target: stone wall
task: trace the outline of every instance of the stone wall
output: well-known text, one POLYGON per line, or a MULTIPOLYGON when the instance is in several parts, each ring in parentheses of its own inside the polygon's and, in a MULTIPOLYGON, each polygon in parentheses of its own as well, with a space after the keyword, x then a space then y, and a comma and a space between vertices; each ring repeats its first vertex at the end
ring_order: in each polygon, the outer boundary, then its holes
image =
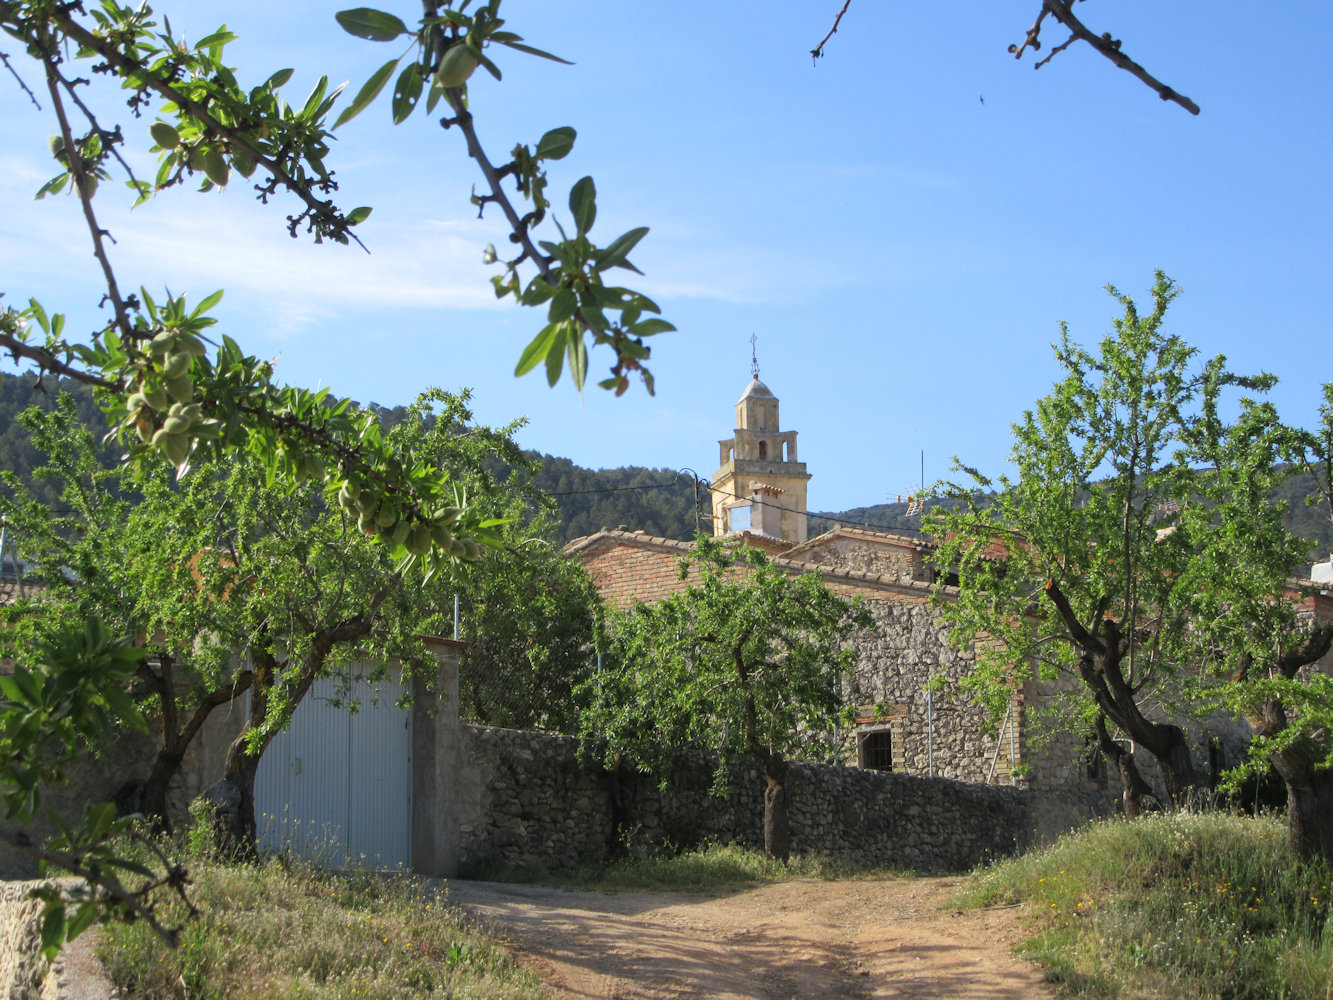
POLYGON ((860 657, 853 673, 856 697, 870 704, 883 703, 891 710, 882 723, 866 723, 862 729, 888 728, 892 735, 894 770, 919 775, 930 774, 932 756, 934 776, 974 782, 1012 783, 1012 768, 1023 761, 1021 716, 1017 728, 1002 720, 991 726, 984 711, 952 685, 972 669, 972 656, 956 651, 948 641, 947 629, 939 614, 925 597, 867 601, 876 623, 874 629, 854 639, 860 657), (947 680, 947 688, 928 698, 925 687, 933 676, 947 680))
MULTIPOLYGON (((664 791, 655 778, 624 769, 613 775, 579 756, 576 739, 484 727, 464 727, 462 782, 477 791, 461 821, 461 874, 476 877, 514 871, 567 872, 608 859, 619 849, 650 850, 665 844, 684 848, 707 842, 762 846, 763 780, 758 764, 746 757, 732 762, 726 797, 712 796, 713 763, 702 753, 681 755, 664 791)), ((1024 790, 809 763, 793 765, 790 816, 793 851, 819 851, 862 864, 926 870, 958 870, 1011 851, 1029 841, 1030 794, 1024 790)))
POLYGON ((40 920, 44 903, 28 897, 33 889, 51 883, 31 882, 8 882, 0 885, 0 1000, 45 1000, 56 997, 57 980, 40 957, 40 920))
MULTIPOLYGON (((43 804, 69 822, 80 822, 87 804, 114 800, 129 782, 143 779, 150 773, 160 742, 158 733, 148 736, 122 731, 115 739, 93 752, 80 757, 67 768, 68 784, 43 789, 43 804)), ((238 700, 214 711, 191 746, 171 787, 168 801, 169 813, 173 823, 181 823, 187 816, 190 801, 219 778, 226 746, 239 730, 244 701, 238 700)), ((5 842, 0 842, 0 879, 33 878, 38 867, 31 855, 5 842)), ((49 822, 40 819, 34 829, 34 839, 40 842, 57 831, 49 822)))
POLYGON ((787 552, 788 559, 812 564, 812 568, 848 570, 905 581, 914 580, 929 582, 933 579, 930 568, 925 565, 922 550, 926 547, 920 540, 854 528, 841 525, 787 552))
MULTIPOLYGON (((151 764, 155 747, 151 740, 138 734, 125 733, 96 752, 79 757, 66 769, 69 781, 64 786, 49 786, 43 789, 43 805, 70 822, 77 823, 82 819, 85 806, 90 803, 111 800, 128 778, 146 773, 151 764)), ((30 878, 35 876, 37 867, 33 856, 0 840, 0 879, 30 878)), ((55 826, 40 818, 34 828, 34 840, 41 842, 56 832, 55 826)))

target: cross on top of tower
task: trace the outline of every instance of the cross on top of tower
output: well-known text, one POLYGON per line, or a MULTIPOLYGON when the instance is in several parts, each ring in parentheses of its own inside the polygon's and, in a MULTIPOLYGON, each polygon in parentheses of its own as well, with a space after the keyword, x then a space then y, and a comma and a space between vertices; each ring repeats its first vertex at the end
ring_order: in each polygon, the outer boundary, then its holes
POLYGON ((758 379, 759 373, 759 368, 757 360, 757 335, 752 333, 750 340, 752 347, 752 378, 758 379))

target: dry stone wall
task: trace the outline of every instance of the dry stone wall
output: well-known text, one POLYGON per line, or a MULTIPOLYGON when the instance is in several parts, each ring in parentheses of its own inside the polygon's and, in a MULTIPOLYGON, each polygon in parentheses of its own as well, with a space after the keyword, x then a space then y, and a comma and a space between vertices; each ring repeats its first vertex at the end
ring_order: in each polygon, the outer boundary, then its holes
MULTIPOLYGON (((712 795, 713 764, 704 753, 685 753, 678 758, 666 789, 659 789, 657 778, 627 769, 612 774, 580 756, 576 739, 484 727, 463 727, 464 767, 474 772, 463 779, 481 791, 461 825, 462 874, 475 877, 518 871, 563 873, 606 860, 618 850, 649 851, 668 845, 685 848, 708 842, 762 846, 763 778, 758 765, 748 758, 732 761, 726 796, 712 795)), ((1030 793, 1025 790, 810 763, 793 765, 790 816, 793 849, 799 853, 818 851, 861 864, 928 870, 957 870, 1012 851, 1029 842, 1030 793)))
POLYGON ((32 889, 51 885, 45 882, 0 882, 0 1000, 47 1000, 56 996, 57 978, 40 957, 40 926, 43 902, 29 898, 32 889))
POLYGON ((854 671, 854 688, 867 703, 883 703, 893 710, 889 724, 893 737, 894 769, 921 776, 930 773, 932 757, 935 776, 972 782, 1010 782, 1012 765, 1022 762, 1021 725, 1013 727, 1002 721, 988 728, 986 713, 952 685, 972 669, 972 657, 951 647, 946 626, 927 598, 899 598, 866 602, 876 621, 875 627, 854 640, 860 657, 854 671), (932 677, 943 677, 950 685, 928 700, 926 686, 932 677))

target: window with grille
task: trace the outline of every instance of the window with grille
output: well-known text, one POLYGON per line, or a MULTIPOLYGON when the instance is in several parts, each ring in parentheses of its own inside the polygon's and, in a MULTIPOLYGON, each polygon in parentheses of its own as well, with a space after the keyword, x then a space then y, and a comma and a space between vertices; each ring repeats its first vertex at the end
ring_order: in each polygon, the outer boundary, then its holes
POLYGON ((887 730, 865 732, 860 739, 860 766, 865 769, 893 771, 892 744, 892 734, 887 730))

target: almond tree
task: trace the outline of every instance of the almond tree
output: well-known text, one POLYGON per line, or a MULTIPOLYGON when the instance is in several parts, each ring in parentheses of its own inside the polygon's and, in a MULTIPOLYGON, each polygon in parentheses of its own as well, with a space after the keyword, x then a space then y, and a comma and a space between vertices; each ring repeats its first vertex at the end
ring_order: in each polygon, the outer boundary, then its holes
MULTIPOLYGON (((101 469, 90 437, 66 396, 53 414, 30 409, 24 416, 37 446, 51 457, 42 474, 62 482, 60 512, 23 498, 17 478, 9 477, 18 498, 0 498, 0 509, 19 538, 21 550, 50 588, 44 598, 8 613, 35 636, 31 651, 46 633, 93 616, 146 648, 132 692, 162 718, 161 741, 154 765, 121 804, 167 825, 167 793, 188 749, 212 712, 248 694, 245 727, 228 752, 224 774, 238 805, 230 835, 243 854, 254 850, 253 784, 260 757, 313 683, 355 655, 402 663, 405 672, 433 662, 416 636, 434 631, 449 609, 445 576, 428 585, 405 582, 391 548, 375 542, 362 523, 367 519, 314 481, 284 488, 256 461, 205 462, 182 482, 174 482, 164 463, 134 479, 126 468, 101 469), (132 503, 116 487, 135 493, 132 503)), ((461 502, 471 495, 490 508, 520 502, 513 485, 488 471, 492 464, 524 461, 507 428, 497 431, 471 424, 465 398, 435 391, 424 396, 386 437, 395 454, 428 463, 455 482, 461 502)), ((450 537, 454 528, 489 534, 495 526, 485 521, 469 524, 464 502, 434 513, 430 538, 401 518, 390 530, 411 551, 476 544, 450 537)), ((480 550, 461 554, 484 568, 480 550)))
POLYGON ((1221 591, 1197 585, 1207 604, 1197 626, 1225 671, 1222 703, 1248 718, 1254 735, 1248 765, 1231 776, 1232 784, 1248 773, 1273 768, 1286 786, 1289 836, 1293 847, 1302 855, 1333 859, 1333 678, 1316 666, 1333 648, 1333 620, 1318 617, 1317 588, 1288 578, 1289 570, 1309 556, 1309 541, 1292 536, 1283 526, 1283 508, 1271 502, 1271 488, 1282 480, 1303 471, 1314 479, 1315 491, 1308 500, 1321 505, 1333 516, 1329 472, 1333 467, 1333 384, 1324 385, 1319 424, 1312 430, 1283 428, 1271 406, 1249 407, 1232 435, 1221 441, 1214 473, 1217 491, 1248 510, 1245 546, 1225 539, 1204 557, 1206 564, 1217 568, 1231 585, 1221 591))
POLYGON ((664 774, 675 752, 686 746, 708 746, 719 754, 715 782, 725 788, 729 758, 738 753, 754 756, 765 769, 764 846, 767 855, 786 861, 791 853, 788 820, 790 759, 827 739, 843 708, 842 692, 856 659, 855 650, 842 642, 849 630, 872 626, 867 610, 830 592, 817 572, 793 577, 759 550, 699 536, 694 553, 681 560, 681 579, 694 579, 688 588, 655 604, 639 603, 626 612, 611 612, 606 626, 613 665, 584 685, 592 706, 584 714, 582 736, 611 767, 624 755, 642 769, 664 774))
POLYGON ((1132 756, 1116 745, 1105 723, 1148 751, 1158 763, 1169 802, 1182 805, 1198 781, 1181 719, 1195 690, 1200 586, 1224 604, 1237 587, 1223 563, 1206 560, 1209 551, 1254 545, 1250 506, 1199 473, 1205 435, 1216 441, 1245 439, 1216 418, 1227 389, 1267 390, 1272 376, 1241 377, 1229 371, 1220 356, 1198 366, 1196 350, 1162 329, 1167 308, 1179 289, 1158 271, 1150 314, 1142 315, 1131 298, 1109 289, 1124 311, 1095 354, 1073 343, 1064 327, 1054 355, 1065 375, 1014 427, 1013 474, 993 480, 958 464, 972 481, 944 488, 957 505, 937 507, 927 527, 941 542, 935 557, 942 568, 958 573, 958 600, 940 602, 958 646, 976 648, 977 667, 964 684, 995 712, 1007 707, 1013 686, 1034 678, 1072 677, 1090 713, 1100 744, 1121 770, 1127 814, 1138 813, 1148 790, 1132 756))
MULTIPOLYGON (((206 193, 238 182, 252 185, 262 203, 290 198, 295 207, 284 223, 290 233, 334 245, 361 244, 371 207, 340 208, 330 155, 333 130, 369 107, 401 62, 390 110, 396 123, 406 120, 420 100, 429 110, 442 100, 482 176, 484 193, 459 196, 503 212, 518 253, 495 279, 496 293, 547 311, 547 323, 520 357, 519 373, 542 365, 553 385, 567 369, 580 391, 588 371, 589 347, 607 347, 615 358, 604 386, 622 394, 635 373, 652 389, 644 337, 672 329, 647 297, 609 282, 608 272, 636 269, 627 256, 648 232, 640 226, 598 247, 591 234, 596 216, 596 188, 591 176, 574 184, 567 203, 573 236, 566 237, 547 194, 546 163, 570 155, 577 134, 562 124, 530 144, 518 143, 507 161, 493 161, 480 143, 467 100, 467 79, 479 65, 499 77, 498 52, 563 61, 524 42, 499 15, 500 2, 420 5, 411 26, 395 15, 365 7, 339 12, 342 29, 372 42, 393 42, 406 53, 382 67, 330 124, 341 91, 322 77, 306 97, 291 104, 282 90, 293 74, 289 68, 243 84, 225 54, 236 35, 222 27, 190 44, 146 4, 132 7, 110 0, 84 4, 18 0, 0 4, 0 29, 20 44, 16 56, 4 56, 7 80, 52 118, 54 176, 36 192, 38 198, 67 191, 78 199, 102 284, 105 321, 93 330, 75 332, 62 314, 30 298, 25 308, 0 309, 0 363, 16 372, 67 377, 98 387, 108 420, 134 462, 162 455, 182 474, 206 459, 243 451, 278 476, 326 482, 395 509, 400 517, 375 534, 389 539, 398 520, 429 528, 430 512, 446 503, 450 486, 428 466, 404 467, 363 415, 353 415, 344 399, 275 383, 271 365, 245 353, 238 339, 216 334, 212 312, 223 292, 210 290, 192 298, 151 290, 151 280, 126 282, 116 269, 114 236, 98 220, 97 199, 128 185, 137 203, 187 183, 206 193), (119 110, 86 83, 93 73, 120 82, 128 108, 119 110), (149 151, 159 164, 151 177, 136 174, 128 149, 149 151), (505 177, 517 182, 518 196, 500 185, 505 177)), ((450 554, 433 545, 416 554, 392 542, 403 572, 421 566, 429 576, 449 565, 450 554)))

